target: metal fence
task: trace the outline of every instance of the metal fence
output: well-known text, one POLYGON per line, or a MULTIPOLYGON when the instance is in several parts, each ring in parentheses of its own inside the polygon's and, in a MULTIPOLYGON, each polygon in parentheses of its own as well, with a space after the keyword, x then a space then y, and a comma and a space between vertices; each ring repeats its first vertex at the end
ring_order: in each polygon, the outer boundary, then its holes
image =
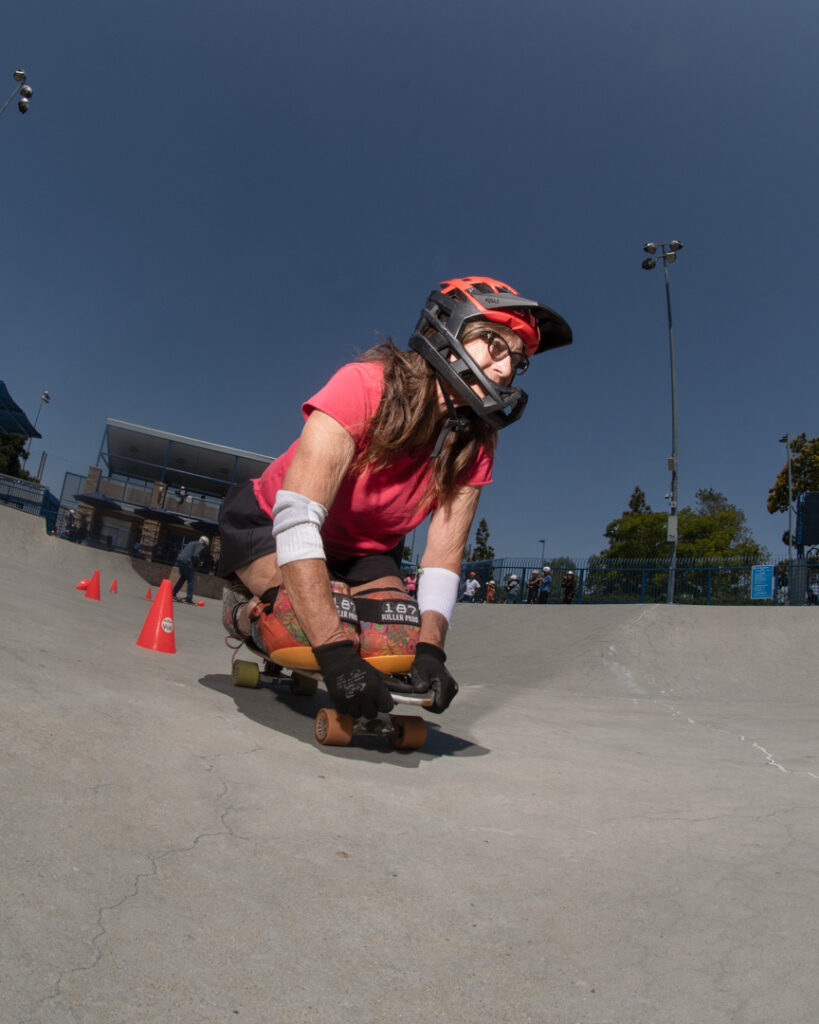
POLYGON ((29 481, 0 474, 0 503, 32 515, 41 516, 45 519, 45 527, 47 532, 52 532, 58 512, 59 504, 58 499, 44 486, 33 481, 29 481))
MULTIPOLYGON (((586 559, 557 559, 552 564, 552 586, 548 601, 543 601, 540 591, 527 586, 534 572, 542 568, 542 563, 534 559, 502 559, 463 563, 462 574, 464 580, 474 571, 481 585, 480 600, 485 597, 487 581, 494 580, 497 586, 495 600, 500 603, 561 603, 564 599, 563 581, 570 570, 574 573, 575 589, 570 603, 592 604, 613 603, 666 603, 670 563, 666 560, 606 560, 597 556, 586 559), (517 576, 517 588, 511 579, 517 576)), ((774 593, 770 600, 751 599, 752 562, 744 560, 677 559, 675 571, 675 604, 712 605, 819 604, 819 562, 793 564, 781 563, 774 566, 774 593)))
MULTIPOLYGON (((160 507, 186 518, 216 523, 222 502, 220 498, 205 495, 187 494, 183 497, 178 489, 167 488, 161 497, 160 507)), ((150 506, 154 495, 154 483, 119 474, 99 479, 98 492, 115 502, 122 502, 127 506, 150 506)), ((76 508, 86 486, 86 477, 70 473, 65 473, 60 505, 76 508)))

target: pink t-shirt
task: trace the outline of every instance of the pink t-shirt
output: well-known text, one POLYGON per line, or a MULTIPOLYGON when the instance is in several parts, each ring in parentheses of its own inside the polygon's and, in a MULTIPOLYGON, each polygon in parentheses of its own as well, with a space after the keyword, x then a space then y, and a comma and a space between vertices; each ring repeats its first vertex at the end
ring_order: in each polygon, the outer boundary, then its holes
MULTIPOLYGON (((398 456, 384 469, 350 472, 345 476, 321 531, 326 552, 331 558, 342 559, 354 556, 388 551, 425 519, 435 506, 433 502, 418 503, 429 486, 433 471, 429 449, 398 456)), ((302 406, 305 420, 315 409, 331 416, 349 432, 356 444, 356 458, 361 452, 367 425, 378 408, 383 388, 383 364, 379 362, 359 362, 344 365, 320 391, 302 406)), ((275 499, 298 445, 297 440, 252 483, 260 508, 271 517, 275 499)), ((467 480, 469 485, 482 486, 492 481, 492 455, 482 449, 470 470, 467 480)))

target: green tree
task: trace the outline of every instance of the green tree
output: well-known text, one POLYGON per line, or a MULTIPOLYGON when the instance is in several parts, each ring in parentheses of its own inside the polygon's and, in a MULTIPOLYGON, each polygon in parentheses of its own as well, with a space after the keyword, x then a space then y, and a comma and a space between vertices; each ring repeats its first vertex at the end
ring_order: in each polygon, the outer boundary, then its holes
POLYGON ((14 435, 2 434, 0 438, 0 473, 13 477, 29 480, 35 479, 22 467, 22 460, 27 440, 26 438, 14 435))
POLYGON ((471 552, 470 560, 477 561, 492 560, 495 556, 494 548, 489 545, 489 531, 486 519, 481 519, 476 530, 475 545, 471 552))
MULTIPOLYGON (((737 558, 765 561, 770 557, 768 552, 754 541, 747 526, 745 514, 714 489, 702 489, 696 492, 696 508, 684 507, 679 511, 679 536, 676 556, 681 559, 714 559, 737 558)), ((667 539, 667 514, 653 512, 646 503, 644 494, 638 486, 632 494, 627 512, 607 525, 604 535, 609 540, 609 548, 600 554, 607 559, 664 559, 669 557, 669 545, 667 539)))
MULTIPOLYGON (((792 500, 800 493, 819 491, 819 437, 808 440, 804 432, 790 440, 791 456, 792 500)), ((774 486, 768 491, 767 508, 771 514, 788 510, 787 486, 788 478, 788 466, 787 461, 777 476, 774 486)))
POLYGON ((770 556, 769 552, 754 541, 747 524, 745 513, 731 504, 723 494, 712 489, 702 489, 696 492, 697 506, 693 511, 689 508, 682 509, 680 520, 680 537, 677 550, 679 558, 738 558, 765 562, 770 556))
POLYGON ((668 557, 668 544, 666 538, 666 528, 667 516, 663 513, 655 513, 646 502, 644 491, 636 486, 630 498, 627 510, 618 518, 609 523, 603 533, 609 543, 608 549, 601 553, 606 559, 651 559, 668 557))

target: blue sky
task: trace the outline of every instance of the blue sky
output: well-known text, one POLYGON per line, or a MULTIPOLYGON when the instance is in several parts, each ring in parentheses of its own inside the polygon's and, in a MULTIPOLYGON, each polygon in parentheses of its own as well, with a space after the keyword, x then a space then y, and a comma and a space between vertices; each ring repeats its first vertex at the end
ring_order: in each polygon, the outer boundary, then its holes
POLYGON ((685 246, 671 272, 677 373, 681 504, 692 504, 696 490, 713 486, 744 511, 755 539, 781 557, 787 516, 766 513, 766 495, 784 461, 783 433, 818 435, 814 264, 819 147, 816 128, 819 9, 814 0, 692 2, 483 0, 261 2, 29 0, 4 12, 0 78, 11 92, 15 67, 24 66, 35 95, 24 118, 11 106, 1 118, 3 222, 0 378, 33 419, 44 386, 53 397, 41 416, 30 468, 48 451, 45 481, 59 493, 65 471, 84 473, 97 454, 107 416, 274 456, 285 449, 300 428, 300 404, 339 366, 386 335, 405 344, 427 293, 444 277, 489 274, 556 308, 574 328, 575 345, 537 358, 524 382, 531 399, 524 418, 501 434, 496 474, 479 507, 498 555, 536 555, 581 557, 604 549, 603 531, 639 484, 654 510, 665 509, 671 437, 668 337, 662 271, 642 271, 642 243, 680 238, 685 246))

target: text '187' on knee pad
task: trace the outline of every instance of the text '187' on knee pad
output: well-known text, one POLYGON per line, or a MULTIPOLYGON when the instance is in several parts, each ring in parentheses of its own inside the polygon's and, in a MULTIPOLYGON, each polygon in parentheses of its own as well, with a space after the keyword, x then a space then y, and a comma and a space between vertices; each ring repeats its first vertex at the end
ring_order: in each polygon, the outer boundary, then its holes
POLYGON ((401 591, 389 589, 366 590, 354 596, 359 623, 360 652, 362 657, 382 672, 404 674, 411 668, 420 631, 420 614, 417 602, 401 591))

